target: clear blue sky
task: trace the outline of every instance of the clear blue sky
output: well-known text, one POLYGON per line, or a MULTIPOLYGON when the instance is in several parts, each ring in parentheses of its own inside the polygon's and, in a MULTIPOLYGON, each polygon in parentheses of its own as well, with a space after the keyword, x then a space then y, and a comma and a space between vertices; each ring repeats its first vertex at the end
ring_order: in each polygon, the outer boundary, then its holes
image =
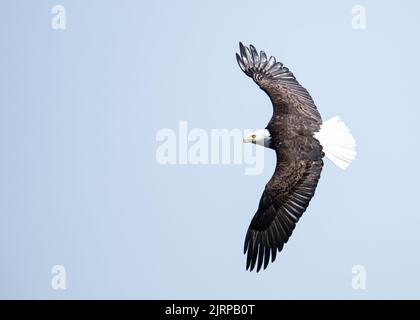
POLYGON ((416 1, 245 1, 8 1, 0 3, 0 262, 0 298, 268 298, 420 298, 420 210, 418 121, 420 114, 418 87, 420 70, 419 19, 420 4, 416 1), (338 113, 350 127, 358 143, 358 158, 346 173, 326 162, 315 197, 277 261, 264 272, 258 274, 246 272, 242 247, 246 230, 275 164, 273 152, 266 151, 264 174, 255 176, 244 175, 244 165, 184 165, 162 166, 156 162, 156 133, 163 128, 176 129, 180 120, 187 120, 190 126, 209 130, 215 128, 263 128, 271 116, 271 106, 267 96, 238 69, 234 55, 239 41, 250 43, 283 61, 310 92, 325 120, 338 113), (365 4, 367 12, 367 30, 352 30, 351 9, 354 4, 365 4), (57 4, 65 5, 67 29, 62 31, 51 29, 51 8, 57 4), (52 290, 51 285, 51 266, 64 265, 67 273, 66 290, 52 290), (366 290, 352 290, 352 265, 366 266, 366 290))

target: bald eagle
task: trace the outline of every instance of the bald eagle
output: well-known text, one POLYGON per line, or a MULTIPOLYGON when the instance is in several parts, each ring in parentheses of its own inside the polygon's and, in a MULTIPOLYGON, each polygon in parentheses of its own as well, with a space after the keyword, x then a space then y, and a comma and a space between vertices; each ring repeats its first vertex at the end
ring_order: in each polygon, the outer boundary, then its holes
POLYGON ((314 195, 323 165, 323 157, 325 156, 342 169, 346 169, 356 156, 355 141, 345 124, 341 121, 339 117, 335 117, 323 123, 321 117, 313 100, 306 89, 300 85, 291 71, 273 57, 268 58, 264 51, 257 52, 254 46, 247 47, 240 43, 240 54, 236 54, 237 62, 244 73, 253 79, 256 84, 269 96, 273 106, 273 115, 265 129, 258 130, 244 137, 244 142, 257 144, 272 149, 276 152, 277 162, 273 176, 266 185, 257 209, 246 234, 243 254, 247 254, 246 269, 259 271, 263 265, 265 270, 267 265, 275 260, 277 252, 281 251, 291 235, 298 221, 308 206, 310 201, 314 195))

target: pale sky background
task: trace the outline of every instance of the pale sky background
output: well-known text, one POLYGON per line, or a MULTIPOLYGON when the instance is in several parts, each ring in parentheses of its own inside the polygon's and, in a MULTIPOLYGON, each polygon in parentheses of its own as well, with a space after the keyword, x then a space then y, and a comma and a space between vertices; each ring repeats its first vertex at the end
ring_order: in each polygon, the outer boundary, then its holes
POLYGON ((418 94, 420 63, 418 1, 163 1, 9 1, 0 2, 1 53, 0 58, 0 298, 107 298, 172 299, 420 298, 420 251, 419 124, 420 108, 418 94), (265 185, 274 170, 275 156, 270 150, 265 151, 265 173, 255 176, 244 175, 244 165, 159 165, 154 157, 157 148, 156 133, 163 128, 176 129, 180 120, 187 120, 190 128, 264 128, 271 115, 271 105, 264 93, 240 71, 234 56, 240 41, 253 44, 286 64, 311 94, 325 120, 338 114, 346 121, 358 142, 358 158, 345 173, 327 161, 315 197, 283 251, 264 273, 245 272, 245 257, 242 253, 244 237, 265 185), (52 290, 51 285, 51 267, 58 264, 65 266, 67 274, 67 290, 52 290), (353 30, 351 8, 357 4, 365 5, 367 12, 367 30, 353 30), (51 29, 51 8, 57 4, 65 5, 67 30, 51 29), (367 267, 366 290, 352 290, 352 265, 367 267))

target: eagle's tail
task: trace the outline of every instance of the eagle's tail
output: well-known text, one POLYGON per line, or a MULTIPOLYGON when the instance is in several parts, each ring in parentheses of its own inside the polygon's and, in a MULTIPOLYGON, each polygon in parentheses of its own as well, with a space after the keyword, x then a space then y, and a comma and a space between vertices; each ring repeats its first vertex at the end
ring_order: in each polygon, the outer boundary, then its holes
POLYGON ((321 126, 320 131, 315 133, 314 136, 320 143, 327 158, 344 171, 356 157, 356 149, 355 151, 356 142, 345 123, 337 116, 336 116, 324 122, 321 126))

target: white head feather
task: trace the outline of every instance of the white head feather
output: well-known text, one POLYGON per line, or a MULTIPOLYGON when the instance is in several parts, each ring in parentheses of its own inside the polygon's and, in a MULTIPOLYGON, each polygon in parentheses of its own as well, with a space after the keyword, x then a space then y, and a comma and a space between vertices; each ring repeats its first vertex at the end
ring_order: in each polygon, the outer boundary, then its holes
POLYGON ((252 143, 267 147, 269 147, 270 142, 271 138, 270 132, 266 129, 259 129, 244 137, 243 141, 245 142, 243 143, 252 143))

